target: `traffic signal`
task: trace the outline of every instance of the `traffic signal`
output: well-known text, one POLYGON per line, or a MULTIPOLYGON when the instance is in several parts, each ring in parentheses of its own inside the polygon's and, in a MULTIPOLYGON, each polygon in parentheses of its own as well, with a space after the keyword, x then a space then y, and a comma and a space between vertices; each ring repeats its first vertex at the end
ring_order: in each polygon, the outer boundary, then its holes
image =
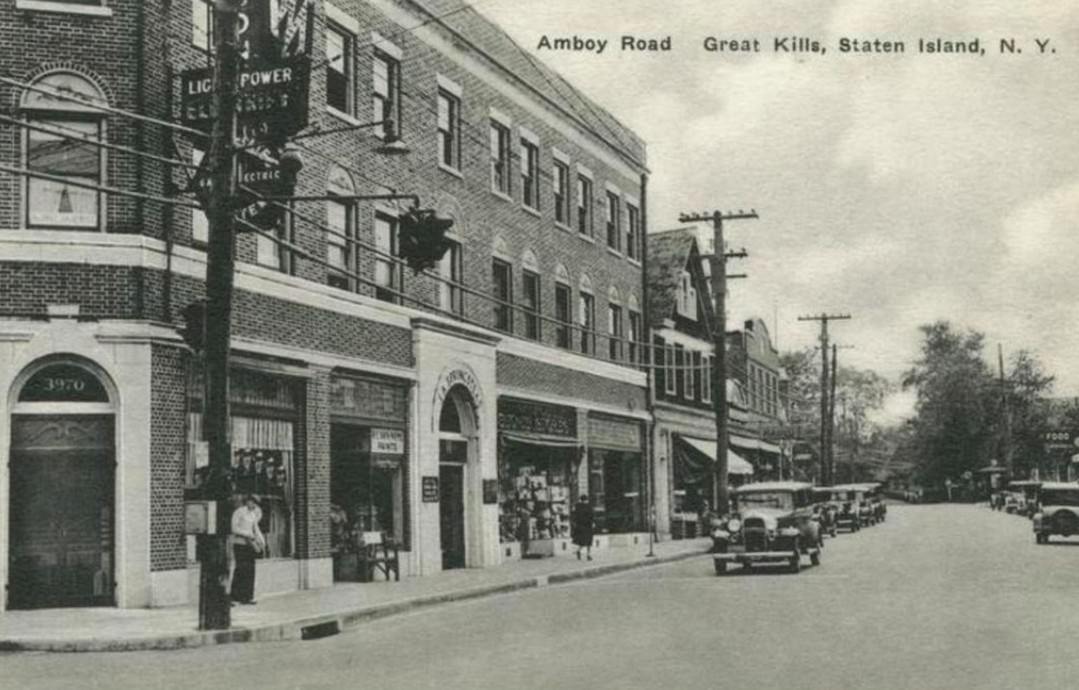
POLYGON ((412 208, 399 218, 399 248, 401 256, 415 273, 435 267, 453 243, 444 236, 453 225, 453 220, 439 217, 433 210, 412 208))

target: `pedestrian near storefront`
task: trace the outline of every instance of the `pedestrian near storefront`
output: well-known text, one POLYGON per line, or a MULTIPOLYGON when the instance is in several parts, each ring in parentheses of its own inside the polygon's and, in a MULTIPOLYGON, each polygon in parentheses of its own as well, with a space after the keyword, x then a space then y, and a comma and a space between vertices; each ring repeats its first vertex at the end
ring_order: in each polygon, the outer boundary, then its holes
POLYGON ((526 501, 519 504, 517 512, 517 528, 516 535, 520 546, 521 558, 527 558, 531 539, 532 505, 526 501))
POLYGON ((255 568, 255 558, 265 550, 265 539, 259 526, 262 514, 258 498, 247 493, 242 504, 233 512, 231 520, 232 549, 235 566, 231 584, 230 595, 233 601, 242 604, 254 604, 255 568))
POLYGON ((582 495, 574 509, 572 518, 573 542, 577 547, 576 554, 578 561, 581 557, 582 548, 586 549, 587 560, 592 560, 591 552, 594 530, 594 512, 587 495, 582 495))

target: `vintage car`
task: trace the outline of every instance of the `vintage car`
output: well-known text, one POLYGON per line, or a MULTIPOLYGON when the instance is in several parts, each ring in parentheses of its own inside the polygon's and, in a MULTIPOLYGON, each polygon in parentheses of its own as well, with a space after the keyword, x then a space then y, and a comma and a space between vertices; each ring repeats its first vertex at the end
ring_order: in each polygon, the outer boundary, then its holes
POLYGON ((875 522, 873 509, 866 495, 866 490, 862 484, 846 484, 831 487, 833 499, 838 503, 840 510, 838 517, 838 526, 845 528, 849 531, 856 531, 875 522))
POLYGON ((1026 509, 1026 501, 1023 492, 1009 490, 1003 493, 1003 511, 1010 514, 1022 514, 1026 509))
POLYGON ((760 563, 785 563, 792 573, 801 570, 802 556, 808 556, 812 565, 819 565, 822 537, 819 520, 814 513, 814 502, 811 485, 807 483, 779 481, 744 485, 732 491, 732 511, 712 533, 713 543, 712 551, 716 574, 725 574, 729 563, 738 563, 748 568, 760 563))
POLYGON ((1039 510, 1033 515, 1033 528, 1036 544, 1047 544, 1051 535, 1059 535, 1068 537, 1079 534, 1079 483, 1045 482, 1040 485, 1039 496, 1040 503, 1039 510))
POLYGON ((812 488, 812 494, 813 500, 816 506, 816 513, 819 518, 822 533, 833 537, 837 536, 838 524, 838 518, 840 507, 838 503, 832 499, 831 491, 829 487, 822 487, 816 486, 812 488))
POLYGON ((1036 512, 1039 500, 1039 493, 1042 482, 1034 480, 1017 480, 1008 483, 1007 493, 1013 496, 1012 510, 1009 509, 1008 495, 1005 496, 1004 509, 1008 512, 1014 512, 1031 518, 1036 512))
POLYGON ((887 514, 887 507, 882 492, 880 483, 866 483, 862 485, 865 490, 865 496, 872 510, 873 517, 875 523, 884 522, 887 514))

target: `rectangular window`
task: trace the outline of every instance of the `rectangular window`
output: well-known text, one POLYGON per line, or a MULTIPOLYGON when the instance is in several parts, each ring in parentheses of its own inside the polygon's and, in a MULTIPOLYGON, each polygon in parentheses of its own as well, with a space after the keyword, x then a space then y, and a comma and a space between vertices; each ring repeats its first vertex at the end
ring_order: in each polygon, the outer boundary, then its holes
POLYGON ((665 392, 670 395, 675 395, 677 391, 676 369, 675 367, 674 348, 668 344, 665 348, 665 392))
MULTIPOLYGON (((373 56, 373 73, 372 116, 376 122, 383 122, 392 121, 395 134, 400 135, 401 66, 399 61, 381 50, 374 49, 373 56)), ((388 128, 384 124, 379 126, 376 132, 379 136, 386 137, 388 128)))
MULTIPOLYGON (((453 242, 448 249, 439 264, 439 275, 443 278, 454 283, 460 284, 462 279, 462 264, 461 247, 459 243, 453 242)), ((460 287, 444 282, 439 282, 439 299, 441 309, 458 314, 463 313, 463 293, 460 287)))
MULTIPOLYGON (((203 210, 197 209, 191 209, 191 225, 192 241, 199 243, 208 243, 209 235, 209 223, 207 215, 203 210)), ((200 165, 204 157, 204 151, 197 149, 192 149, 191 156, 193 165, 200 165)))
POLYGON ((352 268, 352 249, 350 241, 354 236, 351 204, 337 200, 326 200, 327 223, 326 238, 328 271, 327 276, 327 282, 331 286, 346 290, 351 288, 351 278, 347 274, 352 268))
POLYGON ((621 361, 622 357, 623 349, 624 328, 623 324, 622 307, 611 304, 608 309, 609 357, 612 361, 621 361))
POLYGON ((636 260, 640 258, 639 244, 640 230, 640 214, 639 210, 636 206, 627 203, 626 208, 626 237, 625 252, 627 257, 636 260))
POLYGON ((569 167, 562 161, 554 160, 554 177, 553 182, 555 222, 568 227, 570 221, 569 167))
POLYGON ((572 340, 571 334, 572 330, 571 293, 569 286, 562 284, 555 284, 555 316, 559 323, 556 333, 557 346, 566 349, 571 348, 572 340))
POLYGON ((674 345, 674 361, 677 373, 676 380, 676 394, 682 397, 686 397, 686 393, 689 387, 687 381, 689 368, 683 345, 674 345))
POLYGON ((701 385, 702 371, 701 367, 702 363, 702 358, 700 352, 692 352, 692 367, 690 381, 691 384, 687 393, 687 398, 696 400, 697 392, 702 390, 701 385))
POLYGON ((212 4, 207 0, 191 0, 192 18, 192 42, 195 47, 208 51, 212 49, 212 4))
POLYGON ((712 367, 713 357, 709 355, 705 355, 702 360, 703 368, 703 372, 701 384, 701 399, 705 402, 712 402, 711 393, 712 387, 711 383, 712 377, 712 367))
POLYGON ((492 273, 494 304, 494 323, 496 329, 506 332, 513 332, 512 283, 512 268, 508 263, 495 258, 492 262, 492 273))
POLYGON ((460 170, 460 102, 457 97, 445 90, 439 88, 438 95, 438 108, 437 112, 438 124, 438 135, 439 159, 441 164, 454 170, 460 170))
POLYGON ((592 228, 592 181, 584 175, 578 175, 577 192, 578 206, 577 210, 578 218, 578 230, 580 234, 591 237, 593 233, 592 228))
POLYGON ((374 262, 376 290, 376 298, 381 300, 395 303, 399 303, 400 281, 399 265, 390 258, 398 255, 397 219, 388 214, 376 213, 375 218, 375 245, 379 252, 375 257, 374 262))
POLYGON ((628 351, 629 355, 628 359, 630 363, 636 364, 641 362, 639 343, 641 339, 641 316, 639 312, 634 311, 630 311, 628 316, 629 320, 629 336, 628 351))
POLYGON ((621 240, 621 205, 619 196, 613 192, 607 191, 607 240, 608 246, 616 250, 620 250, 621 240))
MULTIPOLYGON (((259 265, 278 270, 285 273, 291 273, 291 255, 287 247, 282 242, 277 242, 263 234, 256 234, 256 260, 259 265)), ((293 226, 293 215, 289 212, 283 214, 277 223, 272 234, 281 240, 289 241, 292 236, 293 226)))
POLYGON ((662 398, 666 388, 666 382, 668 378, 666 370, 666 361, 664 343, 663 338, 655 337, 652 345, 653 349, 652 363, 654 367, 654 374, 653 379, 656 392, 658 398, 662 398))
POLYGON ((692 320, 697 320, 697 291, 693 285, 692 276, 689 271, 683 271, 680 280, 678 302, 677 309, 680 315, 692 320))
POLYGON ((353 43, 354 37, 345 31, 329 24, 326 29, 326 101, 328 106, 344 114, 352 115, 353 43))
POLYGON ((492 190, 508 195, 511 193, 510 180, 510 132, 508 128, 495 120, 490 121, 490 140, 491 178, 492 190))
POLYGON ((595 354, 595 308, 593 295, 582 291, 579 295, 579 324, 581 329, 580 346, 580 352, 584 354, 595 354))
POLYGON ((539 210, 539 149, 532 141, 521 139, 521 168, 522 202, 526 207, 539 210))
MULTIPOLYGON (((102 181, 103 148, 76 139, 80 137, 100 139, 102 133, 100 120, 35 120, 33 124, 53 129, 76 138, 30 129, 26 129, 26 168, 76 183, 100 185, 102 181)), ((30 227, 53 227, 95 229, 100 226, 102 196, 97 190, 66 183, 62 181, 28 177, 27 182, 27 222, 30 227)))
POLYGON ((525 337, 537 341, 541 339, 541 322, 540 318, 541 308, 541 284, 539 275, 530 271, 523 271, 522 277, 523 289, 523 304, 525 328, 525 337))

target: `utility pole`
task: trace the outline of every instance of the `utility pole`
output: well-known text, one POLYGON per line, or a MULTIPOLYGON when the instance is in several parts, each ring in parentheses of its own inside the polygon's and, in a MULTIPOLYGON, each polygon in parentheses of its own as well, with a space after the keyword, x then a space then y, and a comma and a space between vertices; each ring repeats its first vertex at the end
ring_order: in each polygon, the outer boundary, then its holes
POLYGON ((998 344, 998 357, 999 375, 1003 421, 1003 432, 1002 447, 1005 465, 1009 479, 1014 479, 1014 473, 1011 437, 1011 422, 1010 405, 1005 374, 1002 344, 998 344))
POLYGON ((716 461, 710 473, 712 500, 711 505, 718 514, 723 515, 729 512, 728 463, 727 450, 728 446, 726 332, 726 285, 728 278, 746 277, 742 274, 728 276, 726 272, 726 260, 733 258, 744 258, 749 255, 743 250, 739 252, 726 252, 723 231, 723 221, 729 220, 758 219, 757 211, 724 213, 717 210, 710 213, 680 214, 680 222, 685 223, 711 222, 713 226, 713 250, 710 256, 710 271, 714 317, 712 333, 716 365, 712 369, 713 407, 716 419, 717 444, 716 461))
POLYGON ((835 446, 834 442, 835 420, 835 411, 837 380, 837 345, 832 342, 832 356, 829 387, 829 395, 827 437, 826 445, 828 454, 828 459, 830 470, 830 474, 835 475, 835 446))
POLYGON ((833 386, 829 373, 829 345, 828 322, 835 320, 848 320, 852 318, 850 314, 832 314, 822 313, 814 316, 799 316, 798 321, 817 321, 821 322, 820 346, 822 357, 822 367, 820 388, 821 392, 820 410, 821 414, 820 427, 820 456, 822 480, 823 484, 827 486, 834 483, 831 449, 831 417, 834 409, 829 401, 830 397, 829 392, 833 386))
POLYGON ((212 527, 214 533, 199 536, 198 552, 200 563, 199 625, 200 630, 221 630, 231 627, 230 603, 227 591, 228 566, 227 553, 231 514, 229 476, 231 469, 229 390, 229 361, 234 263, 234 218, 237 187, 235 142, 237 131, 238 78, 241 60, 239 38, 241 0, 215 0, 213 14, 214 39, 212 121, 210 150, 208 212, 209 229, 206 286, 207 302, 205 324, 205 391, 204 438, 208 442, 209 468, 205 498, 216 503, 216 522, 212 527))

